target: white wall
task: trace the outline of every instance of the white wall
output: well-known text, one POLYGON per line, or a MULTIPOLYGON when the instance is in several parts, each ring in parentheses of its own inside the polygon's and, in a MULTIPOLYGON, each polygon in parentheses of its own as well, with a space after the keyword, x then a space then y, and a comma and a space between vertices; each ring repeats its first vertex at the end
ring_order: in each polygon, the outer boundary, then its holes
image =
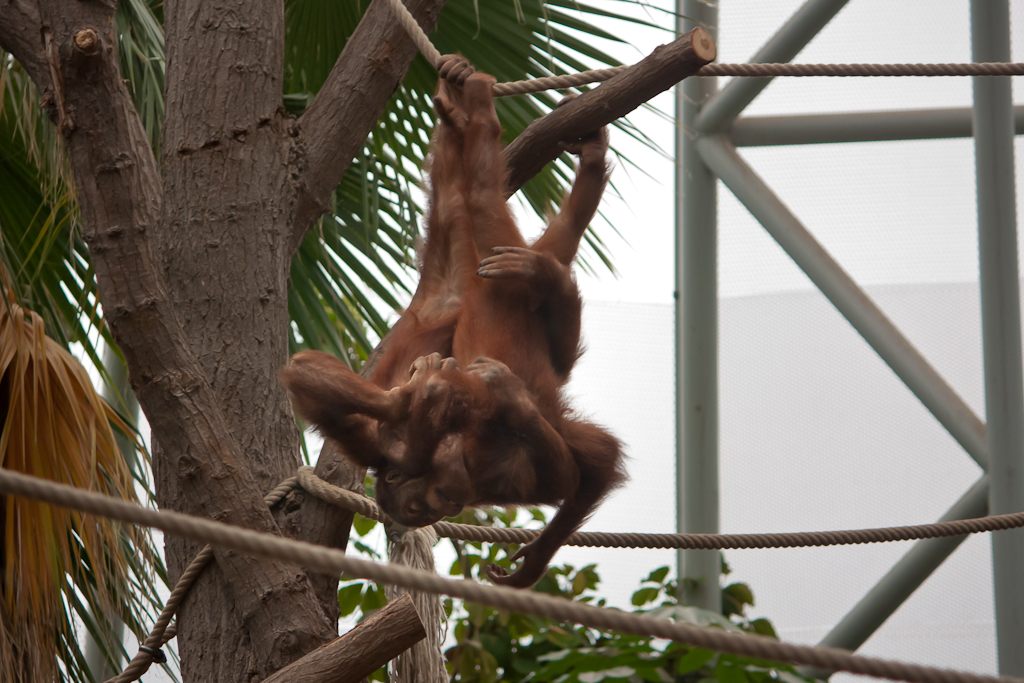
MULTIPOLYGON (((981 474, 975 465, 725 188, 719 187, 722 532, 821 530, 934 522, 981 474)), ((969 140, 740 149, 743 156, 980 415, 984 414, 980 348, 973 143, 969 140)), ((621 162, 613 179, 624 198, 605 202, 605 213, 623 237, 609 239, 620 275, 580 275, 587 302, 584 323, 589 349, 570 384, 578 406, 612 428, 629 445, 631 483, 595 515, 589 530, 674 531, 674 418, 672 162, 617 135, 612 138, 649 176, 621 162)), ((982 536, 968 540, 862 649, 864 653, 988 673, 996 672, 989 539, 982 536)), ((754 613, 771 618, 785 639, 815 643, 911 545, 902 543, 844 548, 728 551, 733 580, 749 581, 758 600, 754 613)), ((801 62, 970 62, 968 1, 853 0, 795 60, 801 62)), ((777 79, 746 111, 751 115, 971 106, 971 79, 777 79)), ((796 1, 721 0, 719 62, 745 62, 802 2, 796 1)), ((562 550, 556 561, 597 562, 614 603, 625 606, 640 577, 658 565, 674 563, 674 551, 562 550)), ((634 120, 666 150, 672 147, 672 125, 642 111, 634 120)), ((666 36, 636 33, 638 49, 615 52, 625 61, 635 61, 666 36)), ((1014 58, 1024 53, 1024 3, 1013 2, 1014 58)), ((1024 80, 1015 77, 1015 102, 1024 102, 1024 80)), ((666 94, 654 103, 670 113, 672 101, 666 94)), ((648 17, 669 26, 671 20, 652 10, 648 17)), ((1019 140, 1017 185, 1024 183, 1019 140)))

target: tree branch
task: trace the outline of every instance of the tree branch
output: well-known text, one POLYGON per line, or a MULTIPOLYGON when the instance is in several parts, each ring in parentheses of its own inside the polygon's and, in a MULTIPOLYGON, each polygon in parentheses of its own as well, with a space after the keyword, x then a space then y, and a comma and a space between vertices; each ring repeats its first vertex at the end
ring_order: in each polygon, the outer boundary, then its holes
MULTIPOLYGON (((223 412, 171 305, 159 262, 153 255, 149 235, 161 226, 161 183, 152 151, 120 74, 112 37, 113 7, 106 3, 67 3, 62 0, 42 0, 39 12, 49 34, 48 66, 60 76, 63 94, 60 118, 74 172, 84 236, 89 246, 106 317, 127 361, 133 386, 150 422, 153 435, 173 457, 169 462, 181 479, 197 490, 202 509, 189 511, 262 532, 278 533, 278 528, 227 427, 223 412)), ((264 676, 332 637, 310 589, 298 569, 281 562, 268 562, 227 551, 217 551, 216 558, 261 659, 257 666, 264 676)))
POLYGON ((342 637, 312 652, 266 679, 263 683, 284 683, 290 681, 302 681, 306 683, 356 683, 427 636, 426 630, 409 595, 405 595, 388 604, 363 621, 342 637))
POLYGON ((42 24, 35 0, 0 0, 0 47, 10 53, 20 63, 41 92, 45 92, 50 87, 50 79, 43 53, 43 47, 41 37, 42 24))
MULTIPOLYGON (((295 249, 313 222, 329 208, 331 194, 376 123, 388 99, 398 87, 417 51, 409 36, 396 20, 386 0, 373 0, 346 45, 316 99, 300 119, 302 134, 308 146, 308 161, 298 198, 292 245, 295 249)), ((431 32, 438 18, 445 0, 407 0, 407 7, 427 33, 431 32)))
POLYGON ((511 196, 548 163, 558 157, 561 151, 558 143, 570 141, 626 115, 641 105, 685 78, 692 75, 716 58, 716 47, 710 33, 699 27, 669 44, 656 47, 650 55, 599 86, 531 123, 504 151, 508 172, 506 196, 511 196))

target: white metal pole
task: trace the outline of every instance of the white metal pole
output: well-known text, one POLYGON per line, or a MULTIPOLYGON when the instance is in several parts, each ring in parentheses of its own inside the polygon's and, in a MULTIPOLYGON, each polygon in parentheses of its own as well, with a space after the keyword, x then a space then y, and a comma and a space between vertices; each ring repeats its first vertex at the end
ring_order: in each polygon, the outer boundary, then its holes
MULTIPOLYGON (((742 117, 737 120, 727 134, 735 147, 844 143, 891 140, 912 140, 973 137, 973 108, 965 107, 921 110, 859 112, 832 114, 792 115, 753 117, 742 117)), ((1017 135, 1024 133, 1024 106, 1016 106, 1013 111, 1015 131, 1017 135)))
MULTIPOLYGON (((983 350, 987 423, 991 462, 990 515, 1024 510, 1024 384, 1022 366, 1020 291, 1015 196, 1014 132, 1011 81, 1010 77, 974 77, 973 84, 983 350)), ((993 533, 993 564, 999 671, 1002 676, 1024 676, 1024 555, 1024 530, 993 533)), ((1010 61, 1010 13, 1008 0, 971 0, 972 58, 976 61, 1010 61)))
MULTIPOLYGON (((701 160, 696 146, 694 122, 702 105, 716 90, 717 78, 689 78, 676 88, 676 339, 677 531, 691 533, 715 533, 719 531, 718 409, 717 210, 716 178, 701 160)), ((721 612, 719 551, 681 550, 676 554, 681 597, 687 604, 721 612)), ((677 31, 681 34, 699 25, 708 30, 717 41, 718 4, 691 0, 677 1, 677 31)))

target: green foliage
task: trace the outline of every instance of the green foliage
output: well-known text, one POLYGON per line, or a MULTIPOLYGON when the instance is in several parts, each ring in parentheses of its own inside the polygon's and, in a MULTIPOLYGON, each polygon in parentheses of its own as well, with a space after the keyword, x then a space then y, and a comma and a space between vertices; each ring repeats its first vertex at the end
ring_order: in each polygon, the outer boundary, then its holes
MULTIPOLYGON (((641 681, 719 681, 723 683, 755 683, 783 679, 793 683, 802 679, 787 665, 737 655, 723 654, 648 637, 606 632, 467 604, 464 615, 457 612, 453 620, 457 644, 447 652, 452 680, 469 682, 510 681, 551 681, 555 683, 593 683, 606 680, 641 681)), ((753 603, 753 595, 747 585, 735 583, 723 588, 723 602, 734 606, 725 616, 677 603, 677 581, 668 579, 668 566, 653 571, 632 596, 631 603, 642 613, 679 622, 776 637, 767 619, 748 620, 744 610, 753 603)), ((568 565, 552 568, 535 590, 604 607, 605 601, 596 595, 600 579, 594 565, 578 568, 568 565)))
MULTIPOLYGON (((470 683, 514 682, 593 683, 600 681, 718 683, 809 682, 787 664, 722 653, 649 637, 609 632, 445 598, 449 632, 455 642, 445 653, 451 681, 470 683)), ((669 566, 652 570, 632 595, 631 602, 637 613, 694 625, 778 638, 767 618, 749 619, 746 610, 754 605, 754 594, 745 583, 730 583, 723 588, 723 614, 679 604, 677 580, 669 577, 669 566)), ((606 607, 606 600, 599 595, 600 578, 595 565, 580 566, 552 566, 533 590, 566 599, 606 607)), ((457 554, 448 574, 472 580, 486 581, 485 569, 492 561, 506 567, 517 546, 450 541, 457 554)), ((544 513, 537 509, 483 509, 464 511, 455 521, 486 526, 537 526, 544 522, 544 513)), ((382 605, 382 594, 372 583, 357 580, 343 583, 338 595, 343 614, 368 613, 382 605)), ((359 519, 353 527, 362 539, 377 523, 359 519)), ((372 680, 385 680, 382 669, 372 680)), ((723 560, 723 577, 730 571, 723 560)))
MULTIPOLYGON (((418 55, 333 196, 332 209, 307 238, 293 264, 289 305, 293 320, 291 349, 316 348, 330 352, 357 367, 372 348, 372 339, 387 333, 389 312, 397 310, 410 289, 409 273, 414 263, 414 246, 423 214, 422 167, 426 159, 435 116, 431 102, 437 79, 435 68, 418 55)), ((636 23, 645 22, 566 0, 449 0, 430 39, 442 53, 458 52, 500 81, 520 80, 619 64, 585 37, 619 40, 585 20, 591 16, 636 23)), ((322 0, 288 0, 286 7, 285 104, 291 114, 300 115, 320 90, 368 3, 339 3, 322 0)), ((550 165, 523 187, 522 197, 538 216, 546 216, 560 203, 573 174, 572 160, 565 154, 556 164, 550 165)), ((552 109, 561 96, 550 92, 524 97, 500 98, 496 104, 506 143, 517 137, 528 124, 552 109)), ((585 239, 588 252, 610 268, 611 261, 599 236, 589 230, 585 239)), ((625 122, 619 125, 632 136, 639 137, 625 122)))

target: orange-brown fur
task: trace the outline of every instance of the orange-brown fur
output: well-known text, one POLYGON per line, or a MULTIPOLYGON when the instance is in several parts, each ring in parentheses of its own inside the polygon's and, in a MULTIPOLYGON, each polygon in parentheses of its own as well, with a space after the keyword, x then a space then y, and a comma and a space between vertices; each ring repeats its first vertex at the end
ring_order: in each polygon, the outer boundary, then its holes
POLYGON ((581 167, 566 203, 537 242, 528 247, 512 218, 503 196, 505 169, 500 147, 500 129, 490 90, 495 79, 483 73, 472 74, 464 60, 446 57, 435 101, 440 117, 432 145, 430 213, 419 287, 369 383, 329 355, 310 351, 297 354, 281 376, 293 395, 296 410, 341 444, 351 459, 378 472, 378 501, 395 520, 419 527, 458 512, 463 506, 537 504, 561 506, 542 536, 516 553, 524 561, 513 575, 493 566, 487 571, 494 582, 520 587, 535 584, 558 548, 623 478, 620 443, 604 429, 573 416, 561 392, 579 352, 581 302, 570 268, 584 230, 596 211, 606 180, 607 132, 595 131, 568 148, 581 154, 581 167))

